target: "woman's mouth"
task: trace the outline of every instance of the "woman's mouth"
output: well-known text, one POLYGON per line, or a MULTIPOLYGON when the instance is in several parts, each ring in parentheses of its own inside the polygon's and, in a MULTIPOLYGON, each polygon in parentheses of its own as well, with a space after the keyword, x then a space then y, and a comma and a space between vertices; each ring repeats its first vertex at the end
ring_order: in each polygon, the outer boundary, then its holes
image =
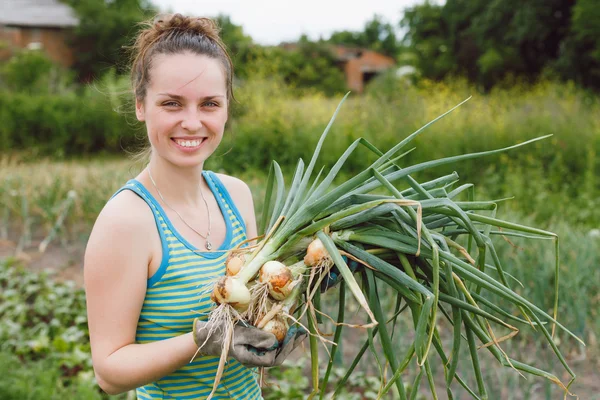
POLYGON ((203 138, 188 139, 172 138, 170 139, 175 143, 176 147, 183 151, 192 152, 198 150, 206 140, 204 136, 203 138))

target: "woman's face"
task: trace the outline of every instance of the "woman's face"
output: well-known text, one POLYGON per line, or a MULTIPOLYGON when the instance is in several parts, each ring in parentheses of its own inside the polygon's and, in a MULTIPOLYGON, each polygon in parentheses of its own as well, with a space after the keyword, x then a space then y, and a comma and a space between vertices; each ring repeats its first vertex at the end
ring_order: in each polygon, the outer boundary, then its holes
POLYGON ((205 160, 215 151, 222 139, 225 125, 228 115, 227 89, 224 69, 219 60, 190 53, 158 55, 153 59, 145 100, 136 100, 136 115, 139 121, 145 121, 149 138, 154 156, 158 156, 179 167, 202 166, 205 160))

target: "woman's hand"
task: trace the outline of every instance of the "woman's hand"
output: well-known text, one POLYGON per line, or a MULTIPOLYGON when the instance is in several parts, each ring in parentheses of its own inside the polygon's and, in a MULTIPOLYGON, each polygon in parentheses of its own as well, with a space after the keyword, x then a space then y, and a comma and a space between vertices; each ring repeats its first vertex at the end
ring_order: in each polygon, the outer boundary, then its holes
MULTIPOLYGON (((247 327, 237 324, 234 328, 233 339, 229 351, 229 356, 234 358, 244 365, 251 367, 269 367, 281 365, 287 357, 302 341, 307 335, 305 330, 294 326, 289 329, 284 341, 280 344, 273 334, 251 326, 247 327)), ((209 322, 204 322, 195 318, 193 332, 194 340, 199 349, 199 354, 203 355, 220 356, 223 347, 224 329, 209 322)))
MULTIPOLYGON (((233 338, 230 346, 228 355, 234 358, 244 365, 251 367, 261 367, 273 365, 277 354, 277 347, 278 343, 274 334, 262 330, 254 327, 246 327, 239 324, 234 326, 233 338)), ((224 335, 224 327, 218 326, 210 322, 201 321, 196 318, 193 325, 193 330, 194 340, 199 349, 199 355, 220 356, 222 351, 224 335)))

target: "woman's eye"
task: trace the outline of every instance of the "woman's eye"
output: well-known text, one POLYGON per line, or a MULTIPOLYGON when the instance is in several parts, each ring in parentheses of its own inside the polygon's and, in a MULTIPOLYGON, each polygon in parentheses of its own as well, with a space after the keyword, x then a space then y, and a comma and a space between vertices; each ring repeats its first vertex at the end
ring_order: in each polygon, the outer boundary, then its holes
POLYGON ((218 105, 217 103, 210 101, 203 104, 206 106, 211 107, 217 107, 218 105))
POLYGON ((168 102, 163 103, 163 106, 172 107, 177 107, 180 105, 176 102, 172 101, 168 101, 168 102))

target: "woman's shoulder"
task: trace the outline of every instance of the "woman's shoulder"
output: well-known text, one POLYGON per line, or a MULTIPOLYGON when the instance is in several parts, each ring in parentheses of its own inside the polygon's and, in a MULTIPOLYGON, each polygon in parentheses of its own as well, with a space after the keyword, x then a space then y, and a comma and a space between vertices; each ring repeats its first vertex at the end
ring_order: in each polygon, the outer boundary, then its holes
POLYGON ((103 276, 118 276, 125 267, 138 266, 134 269, 146 277, 149 262, 152 260, 155 241, 154 236, 156 230, 151 228, 154 223, 151 210, 139 196, 130 190, 123 190, 109 200, 100 213, 92 229, 86 248, 84 267, 90 277, 94 276, 99 279, 103 276))
POLYGON ((243 215, 244 213, 243 208, 247 208, 248 204, 253 210, 252 193, 248 185, 242 180, 236 177, 220 173, 214 173, 219 179, 225 187, 231 198, 234 203, 239 207, 243 215))
POLYGON ((239 178, 221 173, 214 173, 223 184, 232 197, 235 198, 234 196, 241 195, 243 196, 249 194, 250 190, 248 185, 244 181, 239 178))
POLYGON ((247 225, 255 219, 254 213, 255 213, 252 193, 248 185, 241 179, 226 174, 216 173, 217 177, 221 180, 236 207, 238 208, 242 217, 247 225))
POLYGON ((116 232, 126 232, 143 230, 154 224, 154 218, 151 210, 140 196, 130 190, 122 190, 114 196, 107 202, 97 218, 96 225, 104 226, 108 226, 116 232))

